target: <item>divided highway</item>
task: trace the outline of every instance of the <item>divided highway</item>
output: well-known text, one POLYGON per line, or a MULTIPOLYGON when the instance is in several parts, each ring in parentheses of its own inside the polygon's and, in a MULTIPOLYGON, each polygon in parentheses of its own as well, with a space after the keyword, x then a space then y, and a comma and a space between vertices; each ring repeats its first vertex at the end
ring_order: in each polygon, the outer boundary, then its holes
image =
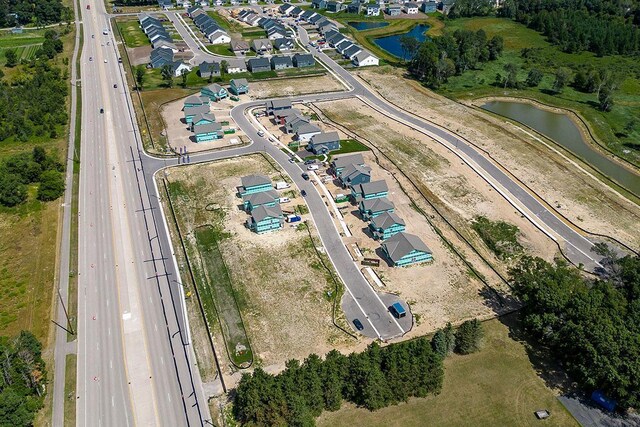
POLYGON ((140 159, 136 125, 110 24, 102 2, 94 2, 89 10, 82 8, 85 41, 82 53, 82 142, 79 196, 79 213, 77 423, 82 426, 161 426, 200 426, 210 419, 191 346, 182 303, 182 291, 171 256, 160 245, 158 237, 167 233, 156 227, 157 212, 152 210, 140 159))

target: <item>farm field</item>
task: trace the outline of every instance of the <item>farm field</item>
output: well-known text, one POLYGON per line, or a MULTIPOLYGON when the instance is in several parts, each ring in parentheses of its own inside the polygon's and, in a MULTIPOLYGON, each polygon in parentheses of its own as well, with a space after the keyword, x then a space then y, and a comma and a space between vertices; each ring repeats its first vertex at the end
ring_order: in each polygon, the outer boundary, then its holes
POLYGON ((0 65, 4 66, 6 59, 4 55, 5 50, 15 50, 18 56, 18 61, 23 60, 29 60, 33 58, 36 52, 40 47, 44 41, 43 30, 29 30, 22 34, 13 34, 6 31, 0 32, 0 65))
MULTIPOLYGON (((258 235, 247 229, 244 224, 249 215, 241 209, 242 202, 236 195, 241 176, 249 174, 263 174, 275 181, 290 181, 270 159, 258 154, 201 165, 169 169, 167 179, 172 203, 210 328, 220 357, 224 376, 232 375, 240 364, 256 364, 278 370, 287 359, 304 357, 313 352, 323 354, 335 347, 348 349, 357 342, 332 325, 332 311, 335 283, 323 264, 327 262, 326 255, 315 251, 321 245, 314 228, 308 231, 306 205, 296 188, 281 190, 281 197, 288 197, 291 201, 281 206, 284 212, 300 212, 303 221, 274 232, 258 235)), ((178 251, 182 282, 192 295, 188 301, 190 316, 198 317, 195 293, 182 251, 178 251)), ((206 339, 206 332, 194 330, 194 344, 202 369, 211 370, 202 360, 212 360, 206 343, 196 341, 206 339)), ((175 248, 180 248, 180 243, 174 227, 172 231, 175 248)), ((205 378, 211 378, 212 372, 204 372, 205 378)))
POLYGON ((526 344, 512 337, 513 331, 518 329, 517 319, 511 314, 504 321, 508 326, 496 319, 483 323, 485 336, 480 352, 465 356, 451 355, 445 361, 444 385, 439 396, 411 399, 406 403, 381 409, 374 412, 344 404, 337 412, 324 412, 316 422, 320 427, 361 425, 372 426, 413 426, 424 425, 462 427, 473 425, 479 427, 508 426, 538 426, 542 424, 549 426, 570 427, 579 425, 556 398, 557 392, 545 384, 545 380, 539 376, 537 370, 541 368, 541 361, 532 356, 526 344), (552 416, 543 422, 536 419, 534 412, 546 408, 552 416))

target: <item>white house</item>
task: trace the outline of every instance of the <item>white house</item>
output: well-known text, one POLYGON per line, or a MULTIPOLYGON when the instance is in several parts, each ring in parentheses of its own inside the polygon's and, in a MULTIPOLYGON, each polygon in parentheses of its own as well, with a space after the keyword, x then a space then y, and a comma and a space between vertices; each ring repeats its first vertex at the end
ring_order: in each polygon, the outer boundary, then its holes
POLYGON ((317 135, 322 133, 321 129, 310 123, 302 124, 298 129, 296 133, 298 141, 303 142, 309 142, 313 136, 317 135))
POLYGON ((183 70, 186 70, 186 72, 190 72, 192 68, 191 67, 190 65, 182 62, 178 63, 180 64, 174 64, 174 74, 177 78, 178 77, 182 75, 183 70))
POLYGON ((359 67, 366 66, 379 65, 379 60, 377 57, 365 50, 362 50, 353 57, 352 61, 355 66, 359 67))
POLYGON ((419 7, 417 3, 409 2, 407 4, 406 2, 404 6, 406 14, 417 14, 419 10, 419 7))
POLYGON ((231 40, 230 36, 224 31, 222 30, 216 30, 208 36, 208 38, 211 44, 225 44, 230 42, 231 40))

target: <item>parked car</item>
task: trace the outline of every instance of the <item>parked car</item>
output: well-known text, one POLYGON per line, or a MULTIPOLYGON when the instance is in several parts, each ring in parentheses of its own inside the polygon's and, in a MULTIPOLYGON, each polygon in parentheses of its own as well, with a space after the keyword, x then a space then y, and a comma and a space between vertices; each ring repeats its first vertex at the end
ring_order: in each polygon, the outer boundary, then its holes
POLYGON ((258 131, 257 134, 261 137, 265 136, 264 135, 264 132, 262 131, 258 131))
POLYGON ((319 168, 319 165, 315 164, 311 164, 307 166, 307 170, 311 171, 316 170, 320 169, 319 168))
POLYGON ((306 197, 307 194, 305 190, 301 190, 301 195, 304 197, 306 197))
POLYGON ((113 87, 116 88, 117 88, 117 84, 114 84, 113 87))
POLYGON ((101 114, 104 113, 104 109, 102 108, 100 108, 100 112, 101 114))
POLYGON ((358 331, 361 331, 365 328, 359 319, 354 319, 353 322, 354 325, 358 331))

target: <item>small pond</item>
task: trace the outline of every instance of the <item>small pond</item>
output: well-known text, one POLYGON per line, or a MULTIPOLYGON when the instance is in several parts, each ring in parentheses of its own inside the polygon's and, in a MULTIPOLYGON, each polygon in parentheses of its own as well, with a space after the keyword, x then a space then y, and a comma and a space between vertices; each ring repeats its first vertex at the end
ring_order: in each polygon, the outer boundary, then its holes
POLYGON ((608 177, 636 195, 640 195, 640 176, 628 169, 591 146, 590 141, 585 141, 579 129, 569 117, 564 114, 547 111, 526 103, 503 101, 491 101, 481 106, 481 108, 520 122, 532 128, 551 139, 608 177))
POLYGON ((400 44, 400 38, 406 35, 415 38, 420 42, 421 42, 427 39, 425 32, 431 27, 428 25, 421 24, 412 28, 409 32, 405 33, 392 35, 374 39, 375 44, 389 53, 397 57, 402 58, 404 53, 400 44))
POLYGON ((381 28, 389 25, 389 22, 371 21, 352 21, 347 24, 359 31, 370 30, 370 29, 381 28))

